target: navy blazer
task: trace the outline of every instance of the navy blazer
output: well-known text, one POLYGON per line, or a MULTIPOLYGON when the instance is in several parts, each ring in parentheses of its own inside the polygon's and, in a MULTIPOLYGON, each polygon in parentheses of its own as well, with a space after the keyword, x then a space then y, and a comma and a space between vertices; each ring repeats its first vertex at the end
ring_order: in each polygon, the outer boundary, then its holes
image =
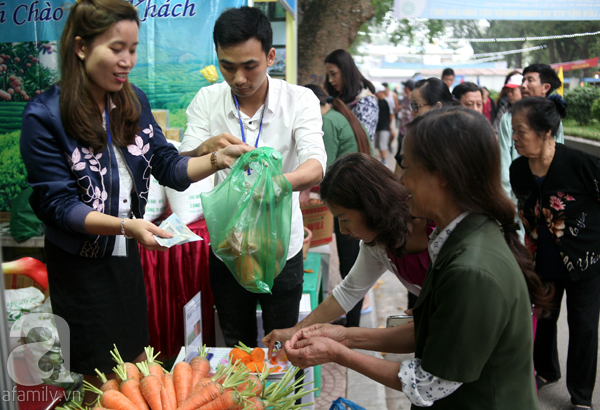
MULTIPOLYGON (((114 247, 115 237, 92 235, 86 232, 84 222, 89 212, 96 211, 114 216, 118 216, 119 176, 114 146, 110 145, 102 152, 97 152, 66 133, 62 124, 59 101, 61 89, 56 85, 29 102, 24 110, 20 141, 20 148, 33 192, 30 202, 36 214, 46 225, 46 238, 70 253, 93 258, 111 255, 114 247)), ((148 195, 151 174, 162 184, 181 191, 187 188, 191 182, 187 173, 188 158, 180 156, 176 148, 166 140, 152 113, 147 97, 139 88, 132 86, 141 104, 141 111, 138 124, 140 131, 136 134, 134 143, 124 148, 120 148, 133 179, 135 192, 133 196, 132 211, 137 218, 143 217, 148 195)))

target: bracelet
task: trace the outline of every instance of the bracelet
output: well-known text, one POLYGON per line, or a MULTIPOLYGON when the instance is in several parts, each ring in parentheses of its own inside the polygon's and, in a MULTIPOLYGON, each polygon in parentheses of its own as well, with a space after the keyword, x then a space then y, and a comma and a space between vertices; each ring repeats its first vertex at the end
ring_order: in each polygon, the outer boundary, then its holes
POLYGON ((215 170, 219 170, 218 166, 217 157, 217 151, 216 151, 211 154, 210 161, 213 169, 215 170))
POLYGON ((133 237, 129 236, 125 233, 125 224, 126 218, 123 218, 120 225, 121 227, 121 232, 125 239, 133 239, 133 237))

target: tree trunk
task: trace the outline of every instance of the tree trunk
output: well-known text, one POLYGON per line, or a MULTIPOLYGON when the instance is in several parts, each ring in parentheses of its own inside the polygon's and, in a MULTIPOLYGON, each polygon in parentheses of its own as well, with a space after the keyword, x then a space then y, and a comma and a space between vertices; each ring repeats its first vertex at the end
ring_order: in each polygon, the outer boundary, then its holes
POLYGON ((324 58, 331 52, 337 49, 348 49, 355 39, 362 24, 373 16, 374 10, 370 0, 311 0, 302 0, 301 8, 304 12, 298 28, 298 84, 302 85, 311 83, 323 85, 325 74, 324 58))

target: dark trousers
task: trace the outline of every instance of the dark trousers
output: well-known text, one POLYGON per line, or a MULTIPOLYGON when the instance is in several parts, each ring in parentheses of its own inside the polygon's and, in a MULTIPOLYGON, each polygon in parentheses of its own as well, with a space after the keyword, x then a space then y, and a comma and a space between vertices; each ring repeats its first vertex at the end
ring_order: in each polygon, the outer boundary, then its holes
POLYGON ((600 305, 600 273, 580 280, 563 279, 551 281, 555 288, 555 293, 551 317, 538 320, 534 346, 534 364, 538 375, 547 380, 558 380, 561 376, 557 345, 557 321, 559 316, 563 293, 566 292, 567 318, 569 329, 569 336, 566 385, 571 397, 572 404, 590 406, 596 378, 598 343, 598 332, 600 305))
MULTIPOLYGON (((360 248, 359 245, 360 242, 349 235, 345 235, 340 232, 338 219, 334 219, 334 229, 339 260, 339 265, 341 277, 344 278, 348 275, 358 256, 360 248)), ((360 319, 363 300, 362 298, 356 305, 356 306, 346 313, 346 327, 358 327, 360 323, 360 319)))
POLYGON ((303 274, 304 274, 302 251, 287 261, 285 266, 274 282, 272 294, 253 293, 247 290, 240 285, 224 263, 215 256, 211 249, 209 260, 209 280, 226 346, 232 347, 240 341, 249 346, 256 346, 258 337, 256 314, 257 301, 259 301, 262 309, 263 328, 266 335, 273 330, 292 327, 298 322, 299 306, 302 295, 303 274))

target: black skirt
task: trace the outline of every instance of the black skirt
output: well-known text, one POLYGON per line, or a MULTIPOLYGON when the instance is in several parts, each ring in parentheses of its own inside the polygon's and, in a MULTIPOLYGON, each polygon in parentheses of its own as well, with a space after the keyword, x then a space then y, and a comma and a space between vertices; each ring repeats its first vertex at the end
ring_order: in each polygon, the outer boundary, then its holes
POLYGON ((68 368, 72 371, 86 375, 94 375, 95 367, 104 373, 110 373, 116 364, 111 358, 110 352, 116 345, 124 361, 132 361, 140 355, 149 342, 147 299, 143 273, 136 240, 127 240, 128 257, 109 256, 102 258, 87 258, 69 253, 46 239, 45 244, 50 294, 53 313, 64 318, 69 326, 69 335, 59 332, 64 359, 70 353, 68 368))

